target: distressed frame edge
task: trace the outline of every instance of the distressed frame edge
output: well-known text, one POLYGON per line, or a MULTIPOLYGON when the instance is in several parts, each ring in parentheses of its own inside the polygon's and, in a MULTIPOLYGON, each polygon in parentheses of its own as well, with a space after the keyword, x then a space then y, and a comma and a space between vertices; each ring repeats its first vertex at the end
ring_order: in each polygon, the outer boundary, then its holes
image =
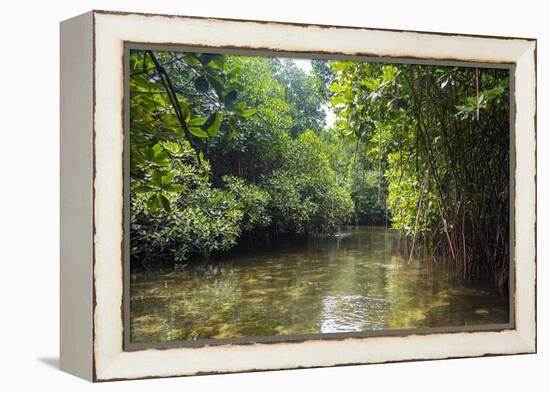
POLYGON ((60 366, 61 370, 92 382, 95 378, 93 344, 93 208, 93 107, 94 96, 93 87, 94 74, 93 63, 93 48, 94 44, 93 29, 94 12, 90 11, 60 23, 60 149, 60 257, 59 288, 60 292, 59 339, 60 366))
MULTIPOLYGON (((512 353, 531 353, 536 352, 536 324, 533 338, 531 335, 527 335, 527 337, 518 337, 526 340, 521 340, 523 344, 524 351, 514 352, 512 353)), ((129 379, 155 377, 168 376, 187 375, 184 373, 175 373, 177 374, 161 375, 141 376, 137 376, 129 377, 129 379)), ((443 356, 441 357, 433 357, 422 359, 409 359, 403 358, 400 360, 394 360, 397 361, 422 360, 436 359, 439 358, 449 358, 449 356, 443 356)), ((456 356, 459 357, 484 356, 506 354, 503 352, 498 353, 494 353, 477 355, 470 355, 456 356)), ((118 377, 105 378, 94 376, 94 380, 105 380, 128 379, 127 377, 116 378, 118 377)), ((535 98, 535 112, 534 110, 535 118, 535 126, 532 130, 536 138, 536 96, 535 98)), ((229 372, 233 372, 254 371, 252 370, 240 370, 238 371, 218 371, 213 373, 229 372)), ((536 40, 529 39, 528 41, 535 41, 534 46, 535 60, 536 58, 536 40)), ((357 364, 375 363, 381 363, 379 362, 362 362, 357 364)), ((311 365, 305 367, 326 367, 324 366, 319 366, 311 365)), ((460 35, 450 34, 453 36, 464 36, 471 37, 468 35, 460 35)), ((289 368, 301 368, 300 366, 296 367, 283 367, 284 369, 289 368)), ((197 372, 190 375, 202 374, 205 372, 197 372)), ((535 89, 536 87, 536 66, 535 68, 535 89)), ((284 23, 276 22, 272 22, 276 24, 280 24, 284 25, 284 23)), ((333 364, 331 365, 325 365, 328 366, 336 366, 339 364, 333 364)), ((535 176, 536 174, 536 161, 535 163, 535 176)), ((534 228, 534 233, 536 236, 536 228, 534 228)), ((536 205, 536 193, 535 195, 535 207, 536 205)), ((536 186, 536 177, 534 186, 536 186)), ((535 259, 536 257, 536 248, 535 250, 535 259)), ((536 270, 535 272, 535 281, 536 279, 536 270)), ((536 323, 536 314, 534 322, 536 323)), ((109 13, 107 14, 111 15, 114 13, 109 13)), ((536 215, 533 219, 536 220, 536 215)), ((351 364, 356 364, 358 363, 348 363, 351 364)), ((496 38, 502 38, 501 36, 496 38)), ((536 142, 535 144, 535 150, 536 148, 536 142)), ((185 17, 188 18, 193 18, 191 17, 185 17)), ((434 34, 432 33, 426 33, 429 34, 434 34)), ((390 360, 389 362, 394 362, 390 360)), ((174 16, 170 16, 171 18, 174 16)), ((95 45, 95 39, 94 42, 95 45)))
MULTIPOLYGON (((537 353, 537 202, 537 48, 537 40, 532 40, 527 46, 521 56, 517 59, 516 67, 526 68, 527 73, 516 74, 515 83, 516 95, 522 94, 526 106, 525 110, 518 114, 518 99, 515 103, 515 141, 514 146, 527 150, 523 153, 515 153, 514 189, 523 189, 528 195, 527 207, 532 208, 531 212, 523 212, 515 206, 514 229, 516 233, 514 248, 516 255, 516 266, 520 259, 517 253, 517 241, 526 248, 530 258, 522 263, 523 273, 530 275, 517 281, 517 268, 516 272, 515 296, 516 306, 523 301, 529 303, 527 307, 523 305, 516 314, 516 329, 529 353, 537 353), (524 230, 518 231, 517 221, 526 220, 524 230), (517 119, 520 115, 525 118, 525 130, 517 126, 523 119, 517 119), (528 165, 526 176, 522 176, 520 169, 528 165), (528 176, 531 178, 525 182, 526 189, 522 188, 523 182, 528 176), (525 136, 519 137, 520 132, 526 132, 525 136), (526 79, 518 84, 518 79, 526 79), (519 154, 527 154, 527 156, 520 157, 519 154)), ((525 194, 517 192, 515 196, 516 201, 525 194)))
POLYGON ((289 26, 302 27, 302 28, 315 27, 326 29, 351 29, 390 32, 428 34, 450 36, 497 39, 512 40, 516 40, 537 41, 537 38, 533 37, 506 36, 478 34, 457 33, 421 30, 397 29, 351 25, 335 25, 319 23, 294 22, 239 18, 209 17, 194 15, 173 14, 159 13, 154 13, 127 11, 118 11, 99 9, 95 9, 91 11, 95 14, 129 16, 163 17, 168 18, 191 19, 209 21, 234 22, 253 23, 261 25, 264 24, 289 26))

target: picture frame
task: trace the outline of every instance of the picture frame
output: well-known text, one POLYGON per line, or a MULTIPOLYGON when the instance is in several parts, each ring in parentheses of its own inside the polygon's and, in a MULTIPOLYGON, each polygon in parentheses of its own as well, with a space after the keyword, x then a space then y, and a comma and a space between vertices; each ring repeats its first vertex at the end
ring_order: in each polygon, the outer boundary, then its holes
POLYGON ((271 22, 97 11, 92 11, 61 23, 61 192, 60 339, 61 369, 90 381, 98 381, 301 368, 530 353, 536 350, 536 39, 497 37, 271 22), (510 280, 511 322, 502 326, 467 329, 419 329, 325 336, 204 342, 197 345, 133 346, 128 341, 128 205, 127 152, 127 104, 128 50, 140 47, 209 50, 243 54, 275 54, 283 56, 349 59, 390 60, 395 63, 485 65, 510 69, 512 90, 511 121, 511 228, 512 264, 510 280))

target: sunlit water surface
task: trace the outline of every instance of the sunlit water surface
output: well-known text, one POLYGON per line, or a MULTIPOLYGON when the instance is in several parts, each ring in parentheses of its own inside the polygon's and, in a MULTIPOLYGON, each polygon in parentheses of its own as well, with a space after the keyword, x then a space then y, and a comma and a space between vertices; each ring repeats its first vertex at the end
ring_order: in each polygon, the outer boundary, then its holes
POLYGON ((381 329, 398 329, 507 323, 509 317, 507 300, 493 292, 488 284, 480 281, 466 281, 457 277, 445 263, 437 263, 432 257, 407 259, 402 251, 403 243, 395 232, 381 228, 363 228, 347 228, 342 235, 335 238, 313 239, 302 245, 204 263, 187 265, 180 271, 157 273, 148 272, 131 274, 131 300, 130 313, 132 342, 160 342, 167 341, 366 331, 381 329))

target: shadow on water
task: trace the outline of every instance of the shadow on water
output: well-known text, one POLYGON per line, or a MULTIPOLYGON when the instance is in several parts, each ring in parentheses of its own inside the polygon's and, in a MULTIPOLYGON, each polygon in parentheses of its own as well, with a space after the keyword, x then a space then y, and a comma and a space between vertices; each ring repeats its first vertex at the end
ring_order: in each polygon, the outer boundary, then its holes
POLYGON ((305 334, 433 327, 477 325, 508 322, 507 301, 493 293, 489 284, 480 280, 463 280, 451 271, 446 264, 427 257, 408 258, 403 250, 405 243, 395 232, 382 228, 352 227, 335 237, 313 238, 303 244, 200 264, 187 266, 180 271, 149 273, 132 273, 131 278, 131 342, 142 342, 305 334))

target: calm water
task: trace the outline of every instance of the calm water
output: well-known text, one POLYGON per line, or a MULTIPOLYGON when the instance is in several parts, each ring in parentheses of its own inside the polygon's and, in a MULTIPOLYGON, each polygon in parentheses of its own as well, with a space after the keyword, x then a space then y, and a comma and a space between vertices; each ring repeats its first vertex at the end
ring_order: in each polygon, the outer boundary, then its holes
POLYGON ((350 228, 337 238, 312 240, 300 246, 185 267, 177 272, 131 274, 131 342, 142 342, 324 333, 364 331, 379 329, 392 329, 459 326, 509 322, 507 300, 492 293, 489 285, 479 282, 459 280, 444 264, 437 264, 432 258, 424 260, 413 259, 409 262, 399 251, 398 235, 382 228, 350 228))

